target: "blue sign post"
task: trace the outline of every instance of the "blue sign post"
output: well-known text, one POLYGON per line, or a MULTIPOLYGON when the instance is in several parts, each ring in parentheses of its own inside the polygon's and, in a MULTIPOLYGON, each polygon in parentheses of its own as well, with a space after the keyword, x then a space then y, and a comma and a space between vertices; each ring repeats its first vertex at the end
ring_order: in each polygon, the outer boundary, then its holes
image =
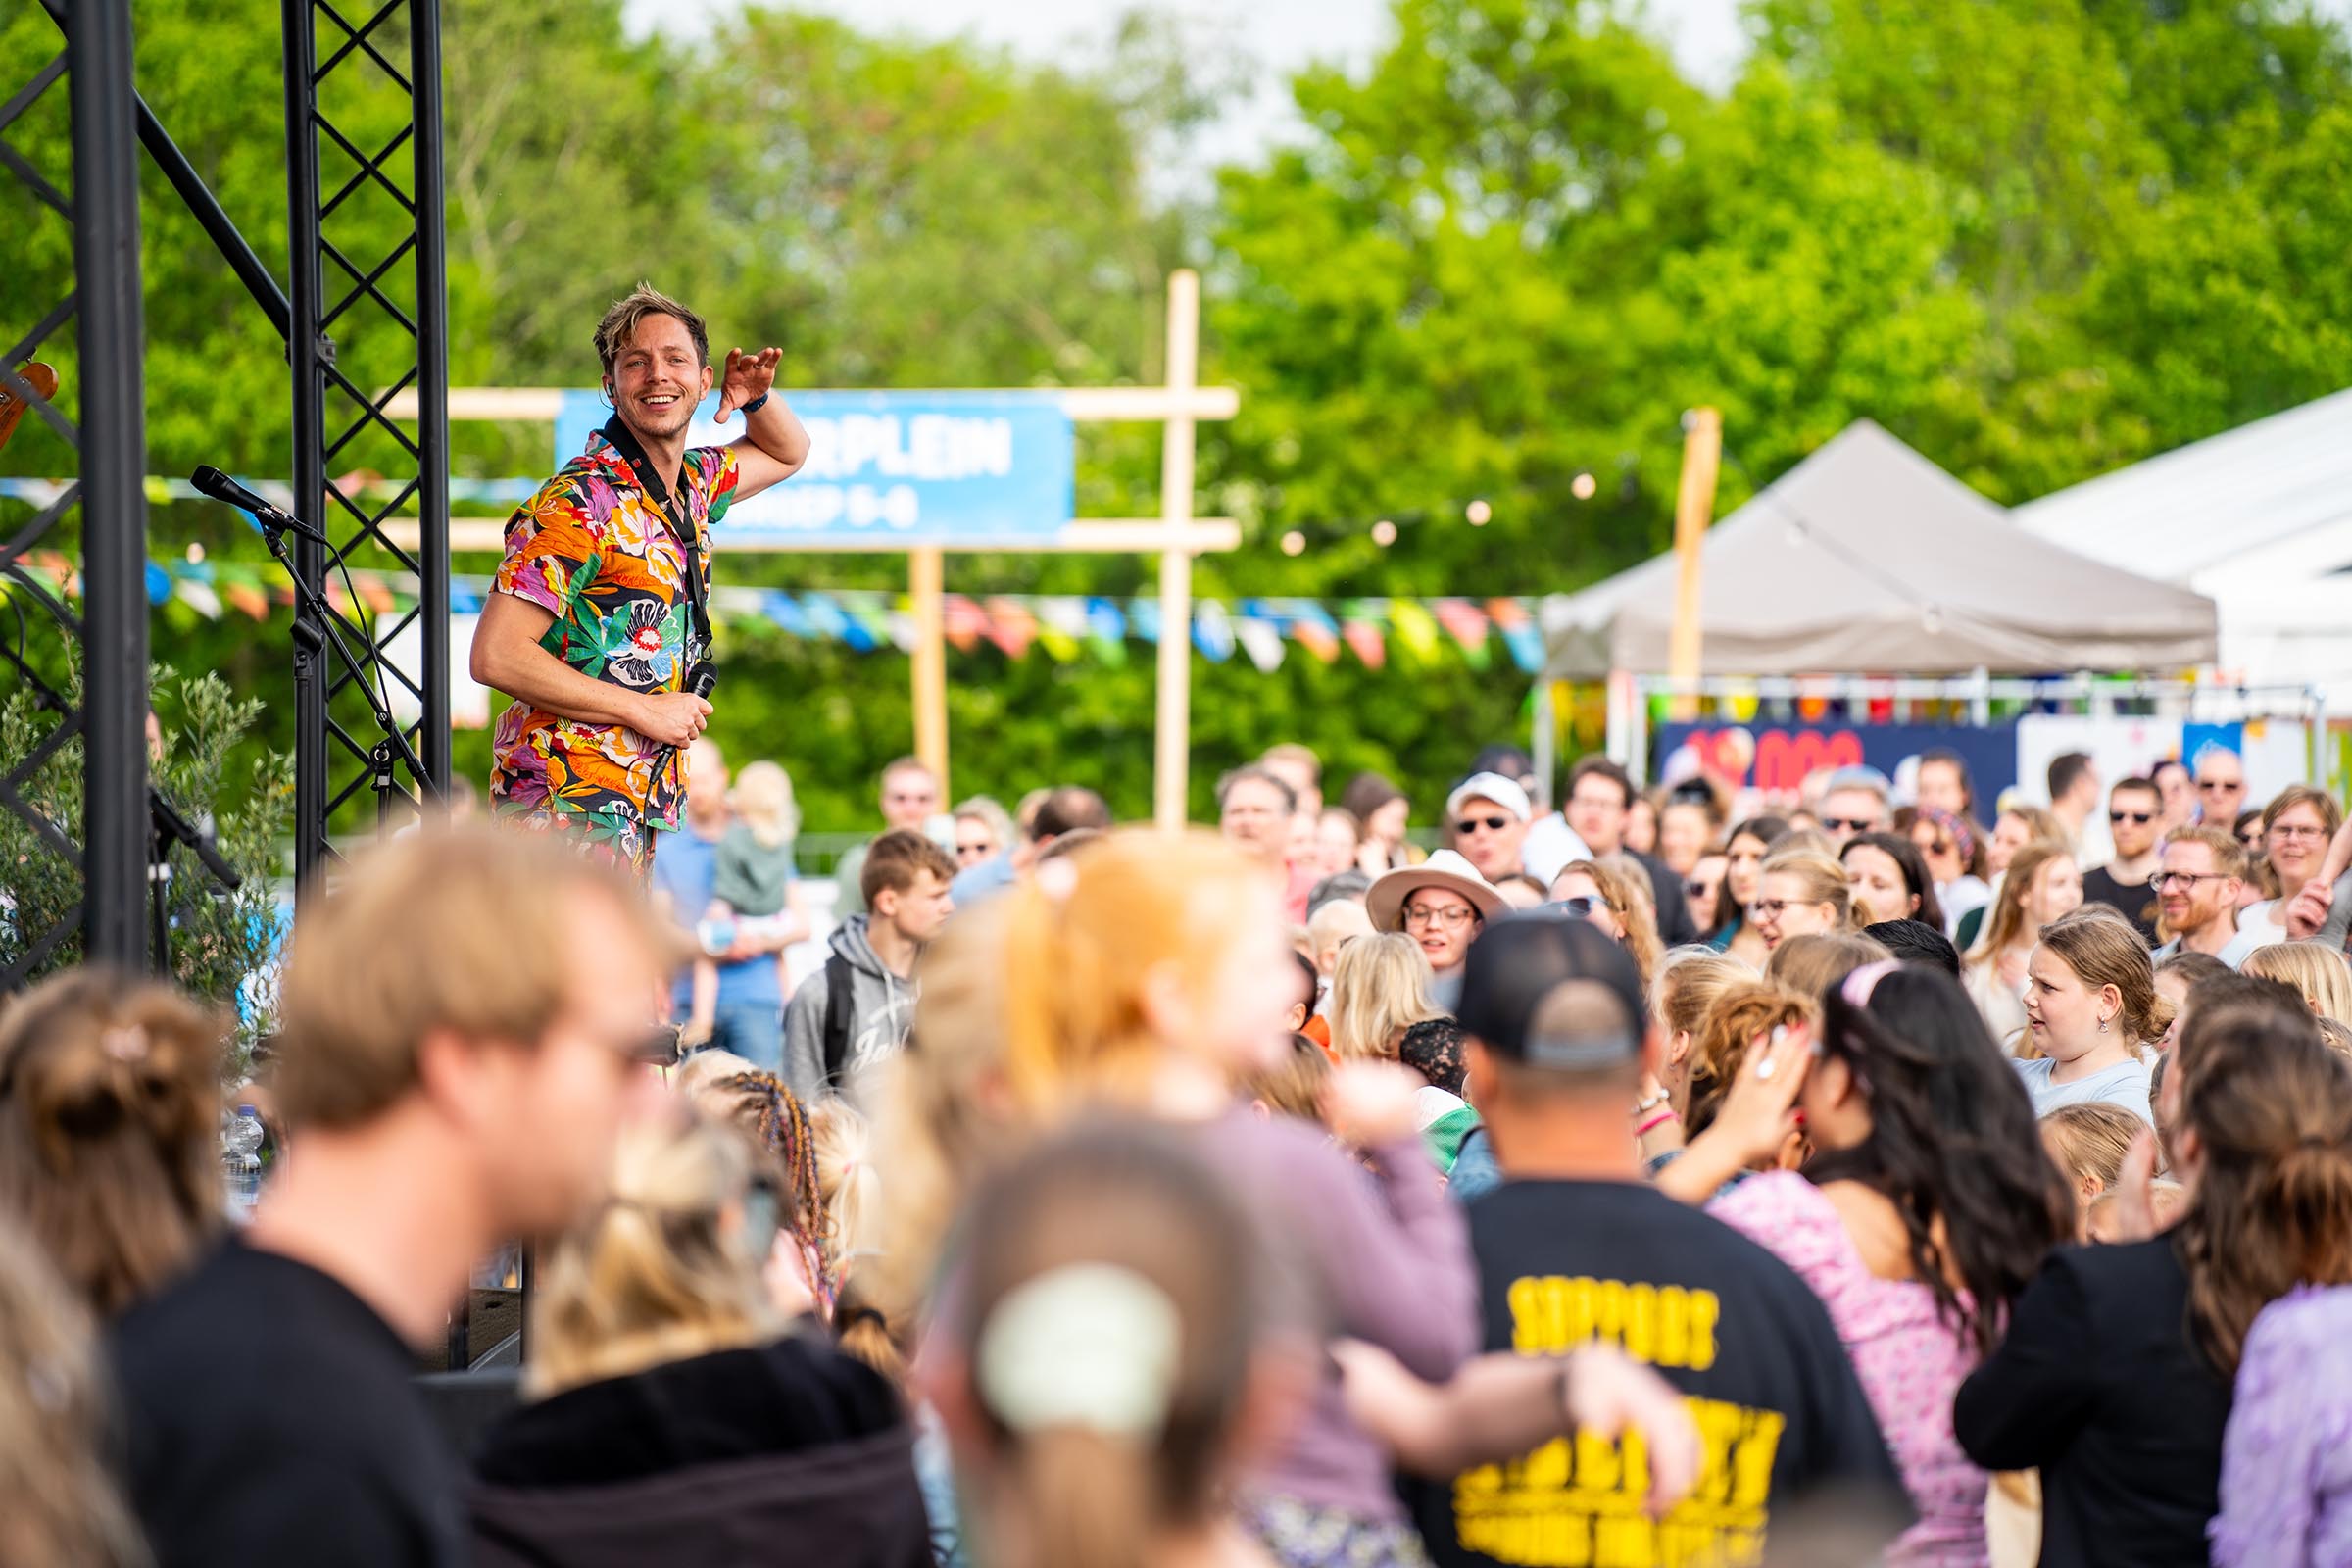
MULTIPOLYGON (((1073 517, 1073 428, 1056 392, 808 392, 785 394, 811 436, 809 462, 790 481, 731 508, 715 531, 715 545, 774 549, 1015 549, 1053 539, 1073 517)), ((567 391, 556 423, 556 463, 570 462, 611 414, 596 392, 567 391)), ((724 444, 743 433, 740 415, 715 424, 716 395, 704 402, 689 434, 689 445, 724 444)))

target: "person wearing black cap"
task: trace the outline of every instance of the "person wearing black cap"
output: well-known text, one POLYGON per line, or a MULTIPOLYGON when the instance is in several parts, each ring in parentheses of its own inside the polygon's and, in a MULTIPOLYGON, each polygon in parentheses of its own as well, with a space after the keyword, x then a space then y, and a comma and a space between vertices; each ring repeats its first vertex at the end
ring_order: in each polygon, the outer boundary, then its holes
POLYGON ((1656 1369, 1689 1399, 1708 1448, 1692 1496, 1653 1521, 1642 1511, 1642 1465, 1587 1437, 1420 1488, 1414 1500, 1424 1537, 1437 1563, 1869 1561, 1915 1517, 1873 1413, 1825 1308, 1798 1277, 1763 1248, 1642 1182, 1630 1109, 1643 1072, 1656 1070, 1661 1049, 1631 959, 1593 924, 1537 912, 1496 921, 1470 950, 1458 1016, 1467 1034, 1467 1080, 1507 1179, 1465 1208, 1482 1286, 1484 1348, 1534 1356, 1607 1343, 1656 1369))

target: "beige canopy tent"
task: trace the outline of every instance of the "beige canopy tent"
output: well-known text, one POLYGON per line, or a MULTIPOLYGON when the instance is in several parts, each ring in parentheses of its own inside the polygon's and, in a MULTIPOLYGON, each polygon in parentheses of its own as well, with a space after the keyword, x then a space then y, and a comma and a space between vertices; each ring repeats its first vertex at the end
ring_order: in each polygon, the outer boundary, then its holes
MULTIPOLYGON (((2013 524, 2005 513, 1868 419, 1846 429, 1708 531, 1703 548, 1702 675, 1758 676, 1838 673, 1932 675, 2176 670, 2215 661, 2218 615, 2210 598, 2071 553, 2013 524)), ((1614 672, 1664 673, 1675 605, 1676 562, 1671 552, 1574 595, 1553 596, 1543 609, 1547 679, 1597 680, 1614 672)))

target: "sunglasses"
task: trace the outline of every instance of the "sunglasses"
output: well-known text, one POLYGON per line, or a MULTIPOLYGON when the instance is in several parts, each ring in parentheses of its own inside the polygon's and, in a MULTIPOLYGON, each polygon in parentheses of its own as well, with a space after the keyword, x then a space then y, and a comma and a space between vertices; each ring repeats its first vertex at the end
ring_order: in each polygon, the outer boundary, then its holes
POLYGON ((2197 782, 2196 788, 2201 792, 2238 793, 2244 789, 2243 781, 2231 781, 2210 780, 2197 782))
POLYGON ((1822 822, 1824 828, 1833 832, 1847 831, 1858 833, 1873 831, 1877 825, 1876 821, 1871 819, 1853 819, 1835 817, 1823 817, 1822 822))
POLYGON ((1949 840, 1935 840, 1922 847, 1926 854, 1938 857, 1950 856, 1957 853, 1957 846, 1949 840))
POLYGON ((1510 825, 1512 817, 1496 815, 1494 816, 1475 817, 1457 820, 1455 826, 1458 834, 1466 836, 1473 833, 1482 826, 1491 831, 1498 832, 1510 825))
POLYGON ((1683 885, 1687 898, 1699 899, 1706 897, 1714 891, 1715 885, 1703 879, 1693 878, 1685 881, 1683 885))
POLYGON ((1591 896, 1578 896, 1557 901, 1553 906, 1564 915, 1577 918, 1589 918, 1596 908, 1602 906, 1602 902, 1591 896))
POLYGON ((2131 811, 2116 809, 2110 809, 2109 816, 2111 823, 2120 825, 2128 821, 2139 825, 2144 825, 2153 821, 2156 813, 2148 811, 2131 811))

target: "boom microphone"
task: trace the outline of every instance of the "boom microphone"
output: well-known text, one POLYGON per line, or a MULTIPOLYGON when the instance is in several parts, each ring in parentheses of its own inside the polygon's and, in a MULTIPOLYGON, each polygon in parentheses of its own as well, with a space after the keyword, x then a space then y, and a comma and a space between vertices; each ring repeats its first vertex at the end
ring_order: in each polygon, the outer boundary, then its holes
POLYGON ((204 495, 251 514, 266 527, 282 528, 321 544, 328 542, 320 531, 270 503, 218 468, 200 465, 191 475, 191 483, 204 495))

